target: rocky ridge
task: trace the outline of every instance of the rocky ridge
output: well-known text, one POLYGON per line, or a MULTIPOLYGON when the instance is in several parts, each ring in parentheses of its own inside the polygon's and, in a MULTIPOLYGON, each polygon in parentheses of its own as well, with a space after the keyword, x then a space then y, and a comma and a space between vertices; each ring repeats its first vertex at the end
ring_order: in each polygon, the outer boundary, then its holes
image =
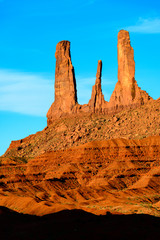
POLYGON ((74 114, 54 120, 54 122, 43 130, 18 141, 12 141, 12 142, 9 148, 3 156, 13 160, 19 158, 25 159, 27 160, 48 151, 54 151, 60 149, 66 149, 74 146, 78 146, 85 143, 95 140, 103 140, 120 138, 131 139, 140 139, 145 138, 151 136, 160 135, 160 99, 154 101, 150 101, 146 104, 140 106, 135 109, 125 110, 111 116, 107 115, 103 115, 94 113, 90 114, 74 114))

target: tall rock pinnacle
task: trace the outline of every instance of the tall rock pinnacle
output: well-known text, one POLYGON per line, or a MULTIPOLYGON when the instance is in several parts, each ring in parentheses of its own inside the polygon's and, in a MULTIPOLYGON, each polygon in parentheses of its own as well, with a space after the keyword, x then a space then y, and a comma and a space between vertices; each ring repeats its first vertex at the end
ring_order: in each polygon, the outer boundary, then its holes
POLYGON ((130 39, 129 32, 124 30, 121 30, 118 34, 118 43, 117 47, 118 53, 118 81, 125 87, 130 87, 131 84, 132 86, 135 76, 135 66, 134 55, 134 51, 130 44, 130 39))
POLYGON ((135 79, 135 70, 134 51, 132 47, 131 48, 129 32, 124 30, 121 30, 118 34, 118 46, 117 44, 118 52, 118 81, 112 94, 109 104, 110 108, 114 111, 118 111, 127 107, 132 107, 135 105, 137 106, 143 104, 150 99, 149 95, 144 91, 143 91, 139 88, 135 79))
POLYGON ((57 44, 55 56, 56 58, 55 82, 55 100, 51 107, 50 108, 47 114, 48 122, 52 122, 52 118, 54 118, 54 116, 58 117, 66 113, 71 113, 73 109, 77 102, 77 96, 76 83, 74 71, 74 68, 71 61, 70 48, 70 42, 68 41, 62 41, 57 44))
POLYGON ((97 113, 102 113, 102 107, 104 103, 104 97, 102 93, 101 84, 101 79, 102 65, 102 61, 100 60, 99 59, 98 64, 96 77, 96 81, 95 84, 92 89, 92 94, 91 98, 89 102, 89 106, 92 112, 97 113))

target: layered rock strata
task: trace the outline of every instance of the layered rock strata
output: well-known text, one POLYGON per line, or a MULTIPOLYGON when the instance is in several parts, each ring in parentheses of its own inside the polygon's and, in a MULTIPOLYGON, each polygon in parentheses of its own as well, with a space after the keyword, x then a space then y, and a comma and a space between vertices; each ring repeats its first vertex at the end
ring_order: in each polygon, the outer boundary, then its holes
POLYGON ((46 152, 32 159, 27 163, 19 161, 19 158, 14 158, 14 161, 8 161, 4 158, 1 162, 0 169, 1 182, 0 195, 0 206, 5 206, 20 212, 37 215, 42 215, 51 213, 70 208, 87 209, 87 211, 94 211, 99 210, 99 215, 104 208, 104 215, 108 209, 111 211, 121 208, 126 213, 136 212, 145 213, 148 207, 147 213, 159 216, 160 206, 160 198, 159 194, 160 184, 160 136, 156 136, 138 140, 116 139, 105 141, 95 141, 76 147, 63 150, 46 152), (149 205, 142 204, 142 202, 149 205))
POLYGON ((118 49, 118 81, 112 94, 109 102, 105 101, 104 96, 102 92, 101 83, 102 61, 100 60, 98 61, 98 65, 95 84, 92 89, 92 93, 91 98, 88 104, 79 105, 77 101, 77 96, 76 83, 73 65, 72 66, 70 51, 70 42, 66 41, 62 41, 57 44, 55 57, 56 57, 55 87, 55 100, 47 114, 48 121, 48 125, 52 123, 54 119, 69 114, 85 112, 89 113, 108 114, 113 114, 127 108, 133 108, 142 105, 150 100, 152 98, 144 91, 142 91, 140 87, 139 88, 135 79, 135 70, 134 51, 130 43, 130 39, 129 32, 122 30, 118 34, 118 43, 117 47, 118 49))

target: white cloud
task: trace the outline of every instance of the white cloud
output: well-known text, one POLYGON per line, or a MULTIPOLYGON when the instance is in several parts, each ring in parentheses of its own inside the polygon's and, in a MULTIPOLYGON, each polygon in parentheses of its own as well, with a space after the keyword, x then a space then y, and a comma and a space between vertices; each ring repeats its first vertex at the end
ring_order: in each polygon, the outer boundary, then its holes
POLYGON ((153 19, 146 19, 140 18, 136 25, 126 27, 125 29, 126 29, 131 32, 140 33, 146 33, 153 34, 160 33, 160 20, 159 18, 153 19))
POLYGON ((45 116, 53 100, 54 93, 53 88, 54 85, 52 80, 45 78, 41 76, 27 73, 22 73, 9 70, 0 70, 0 111, 7 111, 16 112, 24 114, 34 115, 41 116, 45 116))

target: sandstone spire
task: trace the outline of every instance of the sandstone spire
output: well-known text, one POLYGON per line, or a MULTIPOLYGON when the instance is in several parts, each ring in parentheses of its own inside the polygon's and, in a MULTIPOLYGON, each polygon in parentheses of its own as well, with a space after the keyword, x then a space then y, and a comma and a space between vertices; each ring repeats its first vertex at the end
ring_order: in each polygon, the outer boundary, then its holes
POLYGON ((112 94, 109 104, 113 111, 118 111, 127 107, 132 107, 135 105, 137 106, 142 104, 150 99, 149 95, 144 91, 141 90, 138 86, 136 81, 135 80, 135 70, 134 51, 132 47, 131 48, 129 32, 124 30, 121 30, 118 34, 118 43, 117 47, 118 53, 118 81, 112 94))
POLYGON ((101 79, 102 65, 102 61, 100 60, 99 59, 97 69, 96 80, 95 84, 92 89, 92 93, 91 98, 89 102, 89 106, 92 112, 101 113, 102 111, 102 106, 104 102, 104 97, 102 93, 101 84, 101 79))
POLYGON ((75 81, 75 77, 74 70, 71 60, 70 49, 70 42, 68 41, 62 41, 57 44, 55 56, 56 58, 55 82, 55 100, 51 107, 50 108, 47 114, 48 122, 48 123, 53 121, 52 120, 55 116, 58 117, 66 113, 71 113, 73 109, 77 102, 76 79, 75 81))
POLYGON ((124 86, 128 87, 133 84, 133 81, 135 77, 135 66, 134 55, 134 51, 132 47, 131 48, 129 32, 124 30, 121 30, 118 34, 118 43, 117 47, 118 53, 118 81, 124 86))

